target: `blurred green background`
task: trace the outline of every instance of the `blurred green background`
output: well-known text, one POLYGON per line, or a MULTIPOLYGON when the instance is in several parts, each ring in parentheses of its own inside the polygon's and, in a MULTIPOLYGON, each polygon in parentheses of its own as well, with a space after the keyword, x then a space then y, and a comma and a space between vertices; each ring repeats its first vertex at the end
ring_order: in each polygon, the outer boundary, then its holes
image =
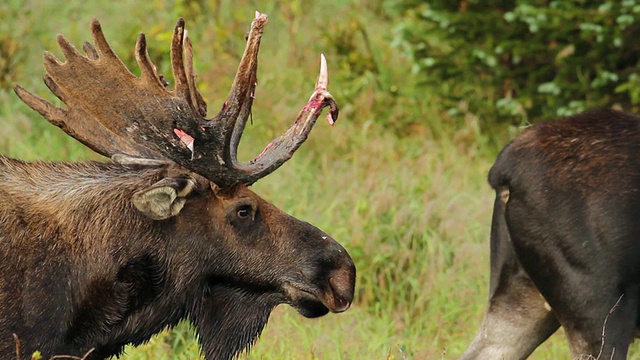
MULTIPOLYGON (((42 52, 47 49, 62 58, 54 37, 61 32, 77 46, 90 38, 88 24, 92 16, 99 19, 113 48, 133 72, 137 72, 133 52, 137 33, 146 32, 152 59, 170 81, 168 45, 176 19, 184 16, 193 43, 199 86, 213 115, 225 98, 244 45, 243 39, 256 9, 270 16, 262 44, 253 125, 248 126, 241 147, 242 156, 250 158, 291 123, 313 90, 321 52, 327 56, 330 76, 329 89, 341 107, 341 115, 334 129, 321 120, 304 146, 278 171, 253 186, 257 192, 287 212, 320 227, 342 243, 354 257, 358 270, 356 301, 348 312, 312 320, 302 318, 291 307, 277 307, 264 333, 246 359, 456 359, 475 335, 487 300, 489 261, 489 227, 493 193, 484 179, 500 147, 531 122, 596 107, 636 110, 640 99, 638 71, 640 1, 390 1, 344 0, 252 1, 242 0, 122 1, 72 0, 66 1, 4 0, 0 5, 0 152, 21 159, 71 160, 100 159, 20 103, 10 87, 15 82, 59 104, 42 83, 42 52)), ((128 349, 122 359, 193 359, 199 356, 195 335, 186 323, 153 338, 147 345, 128 349)), ((531 356, 535 359, 558 359, 571 357, 561 330, 531 356)), ((631 348, 634 359, 640 359, 638 345, 631 348)))

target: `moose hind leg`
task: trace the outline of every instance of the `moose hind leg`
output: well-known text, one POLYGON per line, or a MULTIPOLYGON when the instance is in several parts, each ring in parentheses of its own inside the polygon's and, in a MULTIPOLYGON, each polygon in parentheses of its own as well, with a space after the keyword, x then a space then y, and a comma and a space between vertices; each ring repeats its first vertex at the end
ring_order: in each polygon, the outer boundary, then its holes
POLYGON ((626 359, 629 345, 632 340, 636 326, 636 319, 638 315, 638 289, 636 285, 625 290, 623 294, 617 297, 605 296, 589 299, 587 293, 583 299, 592 304, 578 316, 570 317, 561 320, 567 336, 573 358, 578 359, 604 359, 619 360, 626 359))
POLYGON ((504 287, 498 287, 491 299, 480 327, 473 341, 460 359, 466 360, 475 359, 479 360, 500 359, 510 360, 527 358, 535 348, 543 342, 558 329, 559 323, 542 296, 528 278, 523 273, 504 280, 504 287))
POLYGON ((505 188, 497 189, 491 229, 491 273, 490 296, 489 304, 481 325, 473 341, 462 356, 465 360, 476 359, 524 359, 539 345, 558 329, 559 323, 543 297, 522 267, 512 247, 511 237, 505 221, 505 206, 509 197, 509 191, 505 188))

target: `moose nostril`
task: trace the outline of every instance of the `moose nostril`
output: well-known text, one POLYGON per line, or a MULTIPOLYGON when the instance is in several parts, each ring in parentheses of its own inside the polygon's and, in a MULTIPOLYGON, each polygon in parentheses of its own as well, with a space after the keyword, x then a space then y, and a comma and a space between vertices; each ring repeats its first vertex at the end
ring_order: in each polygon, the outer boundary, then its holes
POLYGON ((325 305, 334 313, 346 311, 350 306, 353 301, 355 289, 356 277, 356 267, 346 250, 336 243, 337 251, 334 268, 330 270, 326 277, 325 290, 323 296, 325 305))
POLYGON ((336 296, 334 296, 334 307, 333 312, 337 313, 346 311, 346 310, 350 308, 351 302, 343 298, 336 296))
POLYGON ((347 281, 344 281, 345 275, 340 275, 336 276, 330 277, 328 281, 332 292, 333 300, 333 312, 342 312, 347 310, 350 306, 353 299, 354 286, 353 282, 348 280, 349 276, 345 276, 347 281))

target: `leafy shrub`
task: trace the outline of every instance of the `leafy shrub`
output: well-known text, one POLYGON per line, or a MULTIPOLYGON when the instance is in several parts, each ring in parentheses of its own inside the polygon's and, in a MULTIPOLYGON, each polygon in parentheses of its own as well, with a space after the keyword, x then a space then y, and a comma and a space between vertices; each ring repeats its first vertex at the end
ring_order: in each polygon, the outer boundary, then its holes
POLYGON ((589 108, 616 107, 637 112, 640 101, 640 79, 639 75, 640 44, 637 40, 640 36, 640 1, 634 0, 577 1, 517 0, 434 0, 427 3, 415 0, 406 0, 397 5, 390 5, 404 17, 395 30, 396 44, 413 59, 413 73, 420 77, 423 86, 436 88, 442 95, 445 106, 454 114, 458 112, 461 104, 490 124, 510 121, 516 124, 542 117, 553 117, 571 114, 589 108))

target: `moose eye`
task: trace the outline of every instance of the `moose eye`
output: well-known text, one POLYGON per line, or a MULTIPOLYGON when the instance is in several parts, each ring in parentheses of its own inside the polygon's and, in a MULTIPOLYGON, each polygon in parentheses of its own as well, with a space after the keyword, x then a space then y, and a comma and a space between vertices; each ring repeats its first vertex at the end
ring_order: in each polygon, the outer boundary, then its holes
POLYGON ((252 208, 250 206, 246 205, 244 206, 243 206, 238 209, 236 214, 238 218, 242 219, 246 219, 250 217, 252 212, 252 208))

